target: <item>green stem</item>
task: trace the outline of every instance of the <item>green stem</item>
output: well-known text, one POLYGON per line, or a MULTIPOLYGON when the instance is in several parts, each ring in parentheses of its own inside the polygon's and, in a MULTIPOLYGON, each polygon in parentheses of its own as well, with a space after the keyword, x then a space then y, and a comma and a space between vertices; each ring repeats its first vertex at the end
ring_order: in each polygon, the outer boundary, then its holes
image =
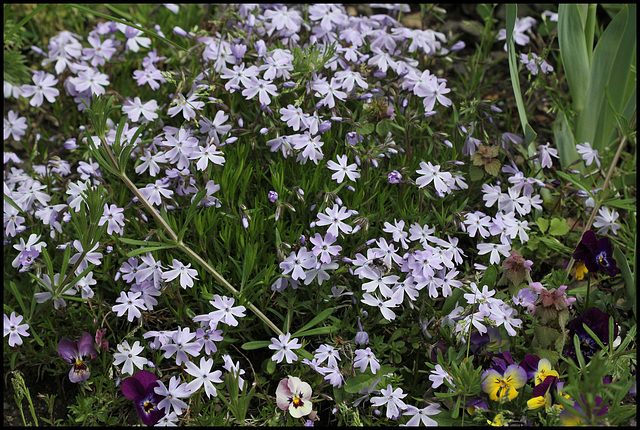
POLYGON ((589 273, 588 276, 588 280, 586 296, 584 306, 584 310, 586 310, 588 308, 589 296, 590 291, 591 277, 589 273))
MULTIPOLYGON (((144 205, 154 218, 163 228, 180 249, 194 260, 207 271, 230 292, 237 298, 240 298, 240 292, 236 289, 221 275, 205 260, 198 254, 178 239, 178 236, 160 214, 142 194, 124 172, 120 171, 120 177, 125 184, 136 196, 140 202, 144 205)), ((277 335, 284 335, 284 333, 263 313, 254 305, 250 302, 245 303, 249 309, 274 331, 277 335)), ((106 150, 113 163, 115 158, 110 150, 106 150)))

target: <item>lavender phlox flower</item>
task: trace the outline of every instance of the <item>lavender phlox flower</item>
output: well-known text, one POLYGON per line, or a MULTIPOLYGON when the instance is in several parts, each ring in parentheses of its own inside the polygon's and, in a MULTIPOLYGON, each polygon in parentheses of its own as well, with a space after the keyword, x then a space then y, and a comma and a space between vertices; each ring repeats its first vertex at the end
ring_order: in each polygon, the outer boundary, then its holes
POLYGON ((343 183, 345 176, 354 181, 361 176, 359 172, 358 172, 356 163, 348 165, 347 156, 345 155, 338 155, 337 158, 338 162, 337 163, 330 159, 327 163, 328 168, 336 172, 332 174, 331 178, 339 183, 343 183))
POLYGON ((170 413, 172 408, 177 415, 182 414, 182 410, 188 408, 188 405, 180 398, 187 398, 192 394, 192 390, 189 389, 187 383, 180 383, 180 378, 177 376, 173 376, 169 381, 169 385, 168 389, 160 380, 157 381, 157 385, 154 389, 154 391, 157 395, 165 397, 164 399, 158 403, 158 408, 163 409, 167 414, 170 413))
POLYGON ((440 413, 439 404, 433 403, 421 409, 411 405, 407 405, 407 410, 402 414, 405 416, 412 416, 412 418, 404 424, 401 424, 401 426, 419 426, 421 422, 424 426, 436 426, 439 424, 428 416, 432 415, 436 415, 440 413))
POLYGON ((223 368, 237 379, 239 390, 242 391, 244 387, 245 383, 244 379, 242 377, 243 374, 245 374, 245 370, 240 368, 240 361, 234 363, 232 359, 227 353, 222 356, 224 363, 223 368))
POLYGON ((279 364, 284 358, 288 364, 290 364, 298 359, 297 355, 292 351, 295 349, 301 348, 303 344, 299 344, 297 338, 291 339, 291 333, 286 333, 286 334, 278 336, 278 339, 274 338, 270 338, 272 343, 267 348, 278 351, 272 356, 272 360, 278 362, 279 364))
POLYGON ((388 384, 387 388, 379 391, 383 395, 379 397, 372 397, 370 400, 372 405, 377 407, 385 405, 387 406, 386 414, 387 418, 391 418, 400 414, 402 410, 407 409, 407 406, 402 399, 408 395, 399 388, 393 390, 391 385, 388 384))
POLYGON ((101 260, 104 256, 99 252, 95 252, 99 247, 99 243, 95 243, 91 249, 84 251, 82 243, 78 240, 73 240, 73 246, 78 252, 72 256, 69 260, 69 264, 74 265, 80 260, 78 266, 75 271, 75 274, 78 275, 83 272, 87 268, 89 264, 93 264, 97 266, 101 264, 101 260), (80 259, 82 255, 82 261, 80 259))
POLYGON ((620 224, 615 221, 619 218, 619 214, 616 210, 611 210, 605 206, 601 206, 598 213, 594 219, 593 227, 598 228, 597 233, 601 235, 607 235, 610 229, 613 234, 617 236, 617 232, 620 228, 620 224))
POLYGON ((397 301, 392 298, 387 300, 383 300, 378 297, 368 293, 364 293, 361 302, 373 307, 378 307, 386 320, 391 321, 395 319, 396 315, 391 309, 397 307, 398 305, 397 301))
POLYGON ((208 302, 217 309, 209 313, 210 322, 211 321, 216 323, 221 322, 230 326, 234 327, 238 325, 236 317, 240 318, 245 316, 246 309, 243 305, 234 306, 235 298, 229 298, 225 296, 220 296, 215 293, 213 301, 208 302))
POLYGON ((215 342, 220 342, 224 339, 222 335, 222 330, 216 329, 217 323, 210 319, 207 314, 204 316, 197 316, 193 318, 194 322, 201 321, 201 324, 207 329, 201 328, 196 329, 196 338, 202 341, 206 355, 210 355, 218 350, 215 342))
MULTIPOLYGON (((514 43, 523 46, 527 44, 530 40, 529 36, 525 34, 536 22, 535 18, 529 17, 520 18, 516 17, 515 23, 513 31, 513 39, 514 43)), ((500 29, 498 33, 498 40, 507 40, 506 29, 500 29)), ((506 41, 504 45, 504 50, 507 51, 507 46, 506 41)))
POLYGON ((3 337, 9 335, 8 342, 9 346, 13 347, 17 345, 22 345, 23 341, 21 336, 27 337, 31 335, 26 331, 29 329, 29 325, 27 323, 21 324, 23 317, 22 315, 16 315, 15 312, 11 312, 10 316, 4 315, 4 324, 3 328, 4 332, 3 337))
POLYGON ((374 354, 368 346, 367 348, 363 349, 359 349, 355 350, 354 368, 359 368, 360 372, 364 373, 367 367, 369 367, 374 375, 381 367, 380 363, 374 354))
POLYGON ((318 347, 314 353, 314 358, 316 359, 318 364, 322 364, 325 360, 329 360, 327 362, 328 367, 337 367, 338 363, 341 359, 339 354, 337 350, 331 345, 323 344, 318 347))
POLYGON ((538 145, 538 160, 542 168, 552 168, 552 161, 551 157, 559 158, 557 150, 555 148, 551 148, 548 141, 546 145, 538 145))
POLYGON ((435 189, 441 193, 446 193, 450 192, 450 187, 449 185, 452 179, 451 173, 447 172, 440 172, 440 165, 432 165, 431 162, 420 161, 420 169, 415 172, 422 176, 415 180, 420 189, 433 182, 435 189))
POLYGON ((188 354, 194 357, 198 356, 203 346, 203 341, 199 339, 196 339, 196 332, 191 332, 189 327, 185 327, 184 329, 178 328, 171 337, 172 342, 161 346, 160 349, 165 352, 164 357, 169 358, 176 354, 176 364, 178 365, 189 362, 188 354))
MULTIPOLYGON (((14 112, 13 110, 9 110, 7 114, 7 118, 4 118, 4 140, 6 140, 11 136, 15 141, 20 141, 21 136, 25 134, 28 126, 26 117, 20 117, 18 113, 14 112)), ((5 162, 6 165, 6 159, 5 162)))
POLYGON ((166 80, 162 74, 154 65, 150 65, 142 70, 136 70, 133 72, 133 76, 136 81, 138 86, 149 84, 149 86, 152 90, 156 90, 160 88, 160 84, 166 82, 166 80))
POLYGON ((135 341, 131 347, 126 340, 117 346, 118 352, 114 353, 114 365, 118 365, 124 363, 122 370, 123 373, 133 375, 134 373, 134 366, 141 370, 142 370, 144 365, 147 363, 147 359, 143 357, 139 357, 139 354, 145 350, 141 345, 139 341, 135 341))
MULTIPOLYGON (((127 39, 126 44, 126 50, 129 51, 138 52, 140 49, 140 45, 144 48, 149 48, 151 44, 151 40, 149 37, 143 36, 143 32, 126 24, 118 23, 116 25, 118 29, 123 33, 127 39)), ((141 26, 137 23, 138 27, 141 26)))
POLYGON ((541 58, 535 53, 532 52, 528 54, 522 53, 520 55, 520 62, 523 63, 532 75, 537 75, 540 69, 544 75, 545 74, 552 72, 554 69, 545 59, 541 58))
POLYGON ((120 304, 112 306, 112 310, 117 313, 118 318, 119 317, 123 316, 126 311, 127 315, 127 319, 130 323, 136 318, 140 318, 142 314, 141 315, 140 309, 147 310, 145 303, 140 297, 143 293, 139 292, 128 292, 128 294, 121 290, 120 297, 116 299, 116 303, 120 304))
POLYGON ((324 213, 318 213, 318 219, 316 222, 316 226, 322 226, 329 225, 327 232, 336 237, 338 237, 340 231, 346 234, 350 234, 354 228, 343 221, 351 215, 345 206, 340 207, 336 204, 331 208, 326 208, 324 213))

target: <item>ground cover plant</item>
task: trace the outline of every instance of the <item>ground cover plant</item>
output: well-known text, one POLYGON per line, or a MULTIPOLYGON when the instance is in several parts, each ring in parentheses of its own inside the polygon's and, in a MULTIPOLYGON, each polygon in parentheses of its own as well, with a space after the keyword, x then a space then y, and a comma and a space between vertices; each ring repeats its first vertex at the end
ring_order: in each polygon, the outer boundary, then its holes
POLYGON ((4 5, 4 360, 6 424, 67 425, 578 425, 633 425, 636 412, 636 244, 635 5, 496 6, 287 4, 45 5, 4 5))

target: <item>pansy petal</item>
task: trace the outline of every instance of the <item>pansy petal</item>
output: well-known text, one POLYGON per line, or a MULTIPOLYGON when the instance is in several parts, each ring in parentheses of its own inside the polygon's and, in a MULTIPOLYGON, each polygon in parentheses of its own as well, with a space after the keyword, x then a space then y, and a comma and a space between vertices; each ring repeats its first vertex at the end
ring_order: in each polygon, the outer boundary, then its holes
POLYGON ((302 405, 297 406, 292 402, 289 407, 289 412, 293 418, 299 418, 308 415, 312 410, 312 402, 309 400, 302 400, 302 405))
POLYGON ((75 342, 67 338, 63 338, 59 341, 57 349, 59 354, 65 361, 69 363, 74 364, 79 354, 76 342, 75 342))
POLYGON ((125 397, 131 400, 135 400, 144 397, 145 393, 144 388, 142 384, 137 378, 133 377, 128 377, 122 381, 122 392, 125 397))
POLYGON ((151 385, 155 386, 157 382, 157 376, 151 372, 146 370, 142 370, 137 372, 134 376, 141 384, 144 390, 149 391, 151 385))
POLYGON ((508 381, 514 388, 521 388, 526 384, 527 378, 526 372, 523 368, 516 364, 508 366, 504 374, 504 379, 508 381))
POLYGON ((94 360, 97 356, 97 352, 94 346, 94 339, 91 334, 85 332, 82 336, 77 345, 78 351, 82 358, 89 356, 94 360))

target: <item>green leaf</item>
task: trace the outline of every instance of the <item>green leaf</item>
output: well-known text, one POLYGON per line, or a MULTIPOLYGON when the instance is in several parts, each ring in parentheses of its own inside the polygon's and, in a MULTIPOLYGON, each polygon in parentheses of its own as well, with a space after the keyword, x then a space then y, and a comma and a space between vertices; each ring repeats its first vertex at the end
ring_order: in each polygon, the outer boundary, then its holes
POLYGON ((22 315, 26 315, 28 314, 28 310, 25 305, 22 299, 22 296, 18 290, 14 282, 10 280, 9 284, 10 288, 12 291, 15 298, 17 299, 21 309, 22 309, 22 315))
POLYGON ((566 181, 571 183, 578 188, 583 191, 587 192, 591 197, 591 187, 583 183, 576 179, 571 175, 565 173, 561 171, 555 171, 558 176, 566 181))
POLYGON ((573 249, 568 247, 560 242, 558 239, 551 237, 539 237, 540 241, 548 247, 553 250, 557 252, 564 253, 569 253, 573 252, 573 249))
POLYGON ((391 131, 392 127, 393 121, 392 121, 388 119, 385 119, 381 121, 376 125, 376 133, 382 137, 384 137, 391 131))
POLYGON ((480 283, 481 286, 487 285, 490 288, 494 288, 496 284, 498 272, 496 265, 489 265, 485 271, 480 283))
POLYGON ((364 135, 368 135, 372 133, 375 129, 375 125, 372 123, 365 123, 360 127, 356 128, 356 130, 359 134, 364 135))
POLYGON ((549 221, 541 217, 536 220, 536 223, 538 227, 542 233, 546 232, 549 226, 549 221))
POLYGON ((323 321, 330 316, 333 312, 334 308, 327 308, 321 312, 304 326, 291 335, 292 338, 301 336, 300 334, 323 321))
POLYGON ((247 350, 253 350, 268 347, 268 345, 272 344, 272 342, 270 341, 251 341, 244 343, 241 347, 242 349, 247 350))
POLYGON ((500 161, 496 159, 493 159, 492 161, 484 165, 485 171, 491 175, 496 176, 500 173, 500 169, 501 165, 500 161))
MULTIPOLYGON (((575 161, 581 158, 576 149, 576 142, 572 130, 563 111, 558 111, 553 127, 554 136, 559 158, 562 168, 566 168, 575 161)), ((585 168, 583 163, 579 163, 573 166, 577 169, 584 172, 585 168)))
POLYGON ((605 147, 609 146, 614 142, 609 140, 615 124, 615 113, 609 108, 605 95, 606 90, 610 91, 612 101, 616 104, 616 112, 622 112, 635 87, 635 69, 637 38, 636 33, 636 8, 634 4, 624 5, 603 32, 594 51, 589 73, 588 85, 583 112, 579 113, 575 135, 578 143, 590 142, 593 148, 603 153, 605 147))
POLYGON ((314 335, 326 334, 331 333, 337 329, 335 326, 326 326, 324 327, 316 327, 318 328, 303 331, 299 331, 295 333, 295 337, 313 336, 314 335))
POLYGON ((585 35, 585 29, 587 10, 587 4, 560 4, 558 10, 558 41, 563 67, 573 102, 574 109, 579 113, 585 106, 586 96, 589 83, 590 59, 589 51, 591 48, 587 46, 585 35))
POLYGON ((130 251, 126 254, 127 258, 133 257, 142 254, 148 253, 152 253, 159 250, 166 249, 174 248, 177 246, 174 244, 163 244, 159 246, 149 247, 145 247, 130 251))
POLYGON ((370 373, 369 369, 367 369, 367 372, 358 374, 347 379, 344 386, 344 390, 348 393, 356 394, 357 393, 365 388, 370 387, 376 380, 380 378, 380 371, 377 372, 377 376, 370 373))
POLYGON ((636 205, 637 202, 636 199, 628 199, 612 198, 601 202, 601 206, 614 207, 629 211, 635 211, 637 206, 636 205))
POLYGON ((616 246, 613 253, 615 259, 618 267, 625 282, 625 294, 627 299, 632 303, 636 303, 636 286, 635 275, 631 271, 627 259, 625 255, 620 248, 616 246))
POLYGON ((198 207, 198 205, 205 196, 207 192, 205 188, 203 188, 196 194, 192 201, 186 216, 186 218, 180 231, 178 234, 178 241, 182 241, 185 233, 188 230, 189 224, 191 220, 195 214, 198 207))
POLYGON ((482 179, 484 175, 484 171, 480 168, 476 166, 472 165, 469 168, 469 176, 471 181, 474 182, 478 181, 482 179))
POLYGON ((555 236, 562 236, 568 233, 570 229, 565 219, 553 218, 551 221, 548 234, 555 236))
POLYGON ((530 157, 535 150, 534 142, 536 134, 527 121, 526 111, 522 97, 519 80, 518 71, 518 63, 515 52, 515 47, 513 39, 513 30, 515 26, 515 22, 517 15, 517 4, 506 4, 506 22, 507 44, 509 67, 511 81, 522 129, 525 136, 525 143, 528 147, 530 157))

